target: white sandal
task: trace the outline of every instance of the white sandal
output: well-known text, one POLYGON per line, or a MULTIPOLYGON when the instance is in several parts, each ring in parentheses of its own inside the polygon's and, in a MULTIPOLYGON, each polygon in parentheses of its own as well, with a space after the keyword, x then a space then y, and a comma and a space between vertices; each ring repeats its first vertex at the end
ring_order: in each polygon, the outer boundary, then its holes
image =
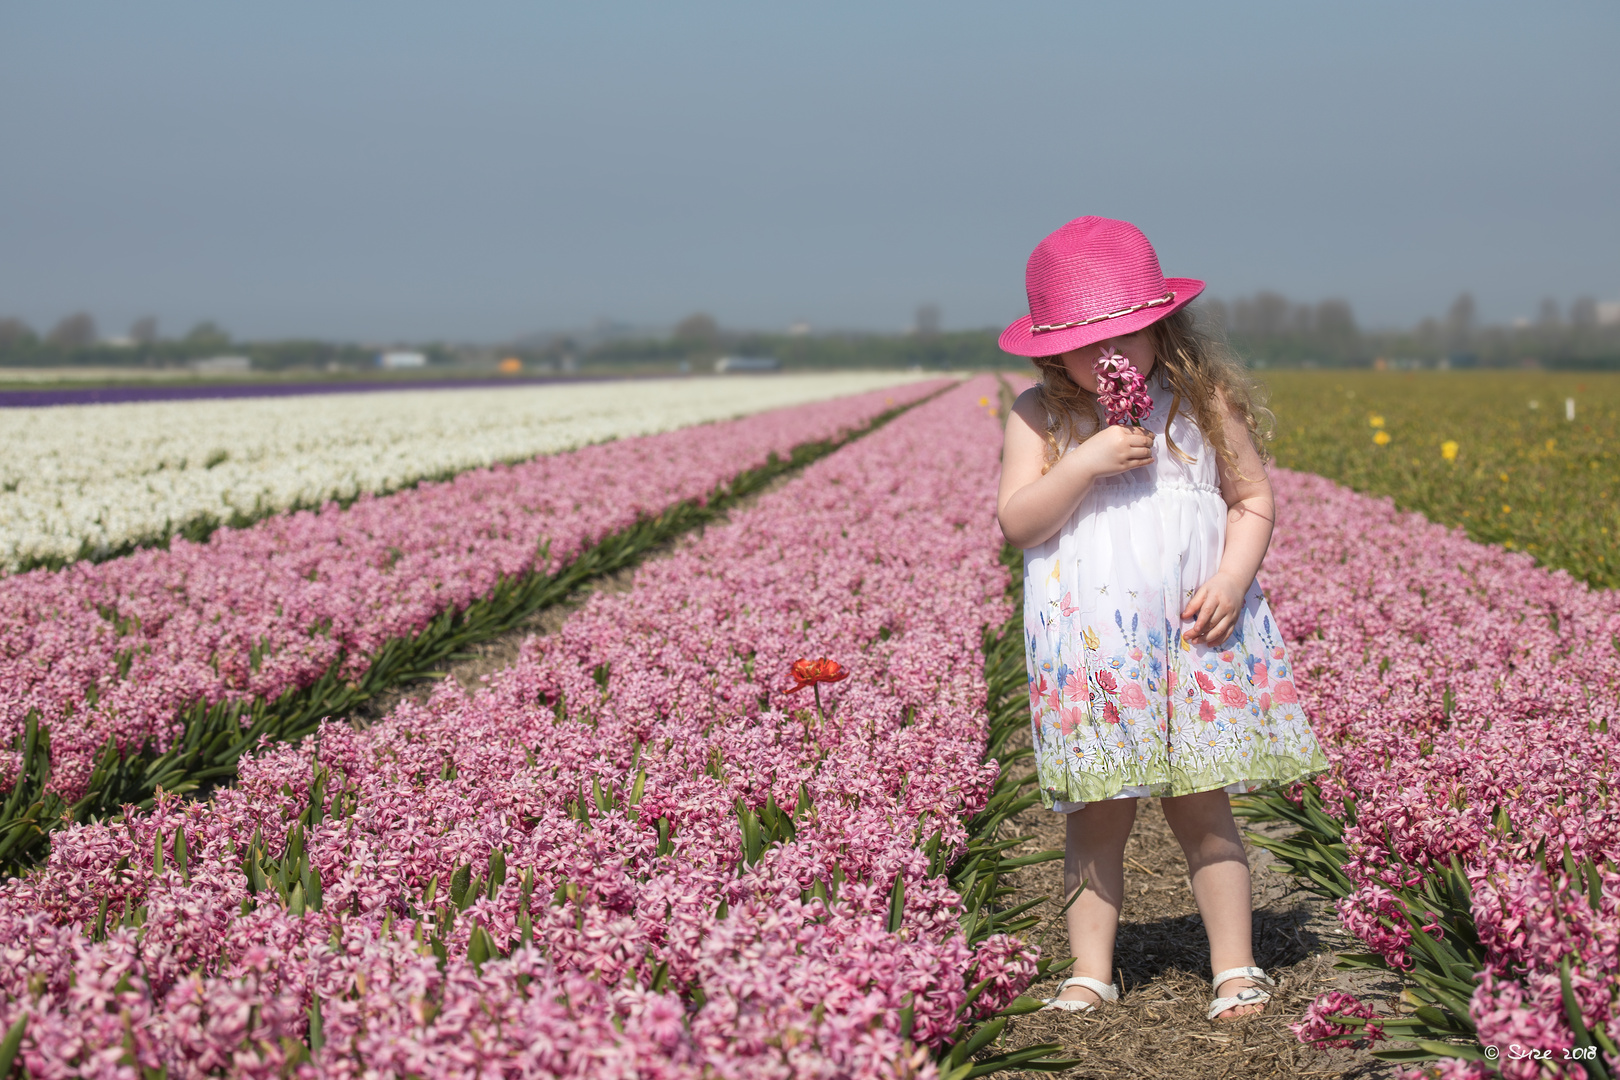
MULTIPOLYGON (((1088 977, 1076 976, 1065 980, 1058 988, 1059 994, 1071 986, 1081 986, 1094 992, 1104 1002, 1118 1002, 1119 994, 1116 987, 1088 977)), ((1098 1004, 1082 1000, 1063 1000, 1056 997, 1050 999, 1043 999, 1044 1009, 1055 1009, 1070 1012, 1089 1012, 1096 1008, 1098 1004)))
MULTIPOLYGON (((1272 994, 1259 986, 1249 986, 1239 991, 1236 995, 1214 998, 1206 1015, 1209 1020, 1215 1020, 1219 1014, 1235 1007, 1258 1004, 1263 1005, 1271 1000, 1272 994)), ((1224 982, 1237 978, 1247 978, 1255 982, 1275 987, 1276 983, 1259 967, 1241 967, 1219 972, 1213 979, 1212 988, 1216 993, 1224 982)))

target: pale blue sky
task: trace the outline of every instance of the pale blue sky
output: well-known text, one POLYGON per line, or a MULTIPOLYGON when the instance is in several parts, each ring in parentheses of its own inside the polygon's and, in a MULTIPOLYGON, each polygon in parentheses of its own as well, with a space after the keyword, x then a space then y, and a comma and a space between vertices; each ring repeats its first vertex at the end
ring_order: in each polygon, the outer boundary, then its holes
POLYGON ((0 315, 19 314, 40 329, 82 307, 111 332, 150 312, 173 334, 208 316, 240 336, 490 340, 609 317, 655 325, 703 308, 729 326, 903 328, 921 301, 940 304, 947 328, 1003 323, 1021 313, 1023 260, 1044 233, 1085 212, 1128 218, 1147 230, 1169 274, 1208 278, 1211 295, 1233 297, 1269 286, 1301 300, 1345 296, 1364 325, 1407 324, 1471 288, 1487 320, 1533 314, 1540 297, 1620 296, 1620 4, 1370 3, 621 3, 208 2, 0 2, 0 315))

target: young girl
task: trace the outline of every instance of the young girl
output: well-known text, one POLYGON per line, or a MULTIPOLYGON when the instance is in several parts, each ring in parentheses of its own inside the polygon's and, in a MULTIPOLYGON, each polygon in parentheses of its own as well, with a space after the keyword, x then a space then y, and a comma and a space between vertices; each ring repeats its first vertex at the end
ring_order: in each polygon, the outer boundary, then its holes
POLYGON ((1067 815, 1065 889, 1069 897, 1087 883, 1066 914, 1075 967, 1050 1007, 1083 1012, 1119 997, 1111 979, 1113 949, 1123 895, 1123 852, 1140 797, 1162 796, 1162 809, 1188 860, 1193 892, 1209 935, 1214 983, 1210 1019, 1260 1012, 1274 983, 1253 963, 1249 869, 1227 796, 1298 779, 1327 767, 1299 702, 1286 649, 1255 578, 1273 531, 1273 500, 1264 465, 1259 414, 1240 369, 1196 332, 1186 306, 1204 287, 1202 280, 1163 278, 1155 252, 1140 231, 1126 222, 1084 216, 1043 239, 1028 261, 1026 282, 1031 314, 1009 326, 999 341, 1005 351, 1034 358, 1041 382, 1018 398, 1007 426, 997 513, 1007 540, 1025 549, 1025 632, 1037 768, 1045 806, 1067 815), (1122 353, 1145 378, 1152 408, 1137 426, 1106 423, 1097 398, 1096 360, 1122 353))

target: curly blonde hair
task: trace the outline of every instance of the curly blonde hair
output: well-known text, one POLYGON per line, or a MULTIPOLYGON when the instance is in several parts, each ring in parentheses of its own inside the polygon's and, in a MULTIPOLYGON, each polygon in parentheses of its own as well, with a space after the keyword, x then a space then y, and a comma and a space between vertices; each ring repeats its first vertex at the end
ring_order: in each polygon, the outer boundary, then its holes
MULTIPOLYGON (((1229 445, 1219 403, 1221 397, 1244 417, 1250 443, 1264 463, 1271 459, 1265 445, 1272 436, 1275 420, 1264 404, 1262 391, 1249 377, 1243 365, 1220 340, 1198 329, 1188 308, 1183 308, 1147 327, 1153 341, 1157 367, 1161 366, 1173 395, 1165 432, 1167 448, 1184 461, 1193 460, 1170 437, 1169 428, 1184 400, 1201 433, 1237 477, 1244 479, 1233 448, 1229 445)), ((1069 442, 1081 443, 1104 426, 1096 394, 1079 386, 1069 375, 1060 355, 1032 358, 1040 374, 1036 399, 1047 415, 1045 472, 1054 466, 1069 442)))

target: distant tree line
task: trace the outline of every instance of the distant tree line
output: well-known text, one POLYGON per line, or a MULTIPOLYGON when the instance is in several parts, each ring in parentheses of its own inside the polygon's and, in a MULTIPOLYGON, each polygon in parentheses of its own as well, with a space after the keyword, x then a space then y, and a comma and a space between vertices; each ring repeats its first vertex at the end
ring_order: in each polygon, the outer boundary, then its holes
POLYGON ((558 365, 571 356, 580 367, 633 367, 650 364, 677 364, 683 361, 693 370, 701 370, 723 356, 775 357, 786 368, 916 367, 945 370, 1020 366, 1026 362, 1001 352, 996 345, 997 332, 989 329, 945 332, 937 330, 937 308, 915 333, 903 334, 852 333, 790 334, 725 329, 710 315, 698 312, 682 320, 668 336, 617 339, 588 346, 561 334, 543 344, 514 352, 528 360, 558 365))
MULTIPOLYGON (((308 368, 356 368, 372 365, 378 349, 357 344, 298 339, 273 341, 238 342, 212 321, 200 322, 181 338, 161 338, 155 317, 137 319, 123 338, 110 340, 100 338, 92 315, 81 312, 64 317, 44 335, 39 335, 26 323, 14 317, 0 317, 0 367, 108 367, 167 368, 227 353, 248 357, 254 369, 273 371, 308 368)), ((431 360, 450 362, 453 353, 441 345, 424 348, 431 360)))
MULTIPOLYGON (((1192 306, 1203 326, 1224 337, 1242 358, 1259 365, 1369 366, 1375 363, 1503 367, 1531 364, 1561 368, 1620 368, 1620 319, 1590 297, 1577 300, 1566 310, 1551 298, 1542 302, 1536 319, 1509 326, 1480 326, 1473 296, 1461 293, 1442 318, 1428 318, 1406 331, 1362 331, 1348 302, 1339 298, 1301 304, 1271 290, 1238 299, 1201 298, 1192 306)), ((489 356, 517 356, 538 369, 640 372, 678 369, 706 371, 721 355, 775 357, 786 368, 918 367, 933 370, 1025 367, 1028 361, 1002 353, 995 343, 999 328, 940 331, 938 307, 923 305, 912 333, 772 333, 727 329, 708 313, 688 315, 668 334, 586 341, 560 335, 493 350, 434 345, 415 347, 436 364, 487 360, 489 356)), ((238 342, 214 322, 202 321, 180 338, 161 338, 155 318, 139 318, 121 340, 101 340, 93 317, 83 311, 63 318, 43 336, 17 318, 0 318, 0 367, 97 366, 172 367, 227 352, 248 357, 256 370, 353 369, 372 366, 376 347, 310 340, 238 342)))
POLYGON ((1481 326, 1472 294, 1465 292, 1457 297, 1443 318, 1429 317, 1407 330, 1362 331, 1347 300, 1329 299, 1315 304, 1297 303, 1275 292, 1264 291, 1236 301, 1201 299, 1195 305, 1207 326, 1223 334, 1237 352, 1252 362, 1282 364, 1315 363, 1361 367, 1377 363, 1501 367, 1532 365, 1561 368, 1620 368, 1620 321, 1603 322, 1595 298, 1577 299, 1565 313, 1554 299, 1542 300, 1536 320, 1505 326, 1481 326))

